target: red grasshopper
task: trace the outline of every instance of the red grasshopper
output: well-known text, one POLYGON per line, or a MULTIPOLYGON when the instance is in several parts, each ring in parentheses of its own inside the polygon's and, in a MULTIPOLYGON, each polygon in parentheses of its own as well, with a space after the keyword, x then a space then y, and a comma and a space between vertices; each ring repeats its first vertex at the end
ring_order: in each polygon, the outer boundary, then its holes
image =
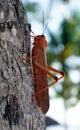
POLYGON ((56 84, 54 83, 58 83, 56 82, 64 77, 64 73, 58 70, 47 65, 46 52, 47 43, 46 39, 44 35, 40 35, 34 36, 28 35, 26 36, 34 37, 33 47, 32 52, 32 57, 25 57, 22 59, 26 61, 29 60, 31 58, 32 58, 33 68, 34 78, 35 82, 34 87, 35 85, 35 92, 32 97, 33 101, 35 96, 36 96, 38 103, 38 104, 41 109, 44 115, 48 110, 49 108, 49 98, 48 89, 50 86, 56 84), (48 79, 47 74, 51 76, 53 78, 53 82, 48 85, 48 79), (58 78, 49 71, 57 72, 56 73, 60 74, 60 77, 58 78))

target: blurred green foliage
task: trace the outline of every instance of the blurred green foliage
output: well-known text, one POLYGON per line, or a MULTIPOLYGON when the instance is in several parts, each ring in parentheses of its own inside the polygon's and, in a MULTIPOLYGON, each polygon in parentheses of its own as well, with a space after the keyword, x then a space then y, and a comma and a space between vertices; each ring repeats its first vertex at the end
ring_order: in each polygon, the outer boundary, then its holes
POLYGON ((63 0, 63 2, 69 2, 69 0, 63 0))
MULTIPOLYGON (((74 69, 71 63, 69 66, 66 62, 66 60, 72 56, 76 56, 79 57, 80 55, 80 12, 74 11, 74 12, 68 19, 64 18, 63 21, 60 26, 61 32, 61 33, 55 36, 49 28, 48 29, 48 34, 50 39, 49 42, 48 46, 47 53, 48 64, 53 64, 51 63, 59 62, 61 64, 61 68, 65 73, 65 77, 62 83, 61 88, 62 89, 59 89, 55 87, 54 89, 57 97, 62 97, 64 100, 65 105, 66 109, 67 107, 75 105, 80 99, 80 80, 78 83, 74 83, 70 78, 69 74, 71 70, 76 70, 80 72, 80 66, 76 66, 74 69)), ((28 3, 25 5, 25 9, 29 12, 31 12, 34 16, 40 6, 38 3, 28 3)), ((69 2, 69 0, 63 0, 64 4, 66 2, 69 2)), ((35 19, 38 20, 40 19, 35 19)), ((76 79, 76 74, 75 77, 76 79)), ((46 20, 47 22, 47 19, 46 20)))
MULTIPOLYGON (((64 46, 64 48, 61 53, 61 56, 63 60, 62 63, 63 63, 62 66, 64 65, 64 72, 66 72, 65 79, 63 83, 63 92, 62 90, 64 101, 65 99, 65 106, 68 107, 72 105, 72 106, 76 104, 79 101, 80 97, 80 93, 79 95, 80 89, 80 81, 77 83, 72 82, 70 79, 69 74, 70 70, 74 70, 72 71, 77 70, 79 73, 80 71, 80 66, 77 65, 76 68, 75 67, 74 69, 72 64, 68 66, 67 66, 65 61, 70 57, 72 56, 76 56, 79 57, 80 55, 80 23, 79 25, 80 17, 80 12, 77 12, 77 11, 73 13, 69 19, 64 19, 61 25, 62 30, 61 39, 62 37, 62 42, 64 46)), ((77 75, 75 73, 75 79, 77 75)), ((74 62, 75 64, 75 61, 74 62)))
POLYGON ((25 6, 25 10, 32 13, 36 13, 38 8, 39 8, 39 4, 35 2, 31 3, 28 2, 25 6))

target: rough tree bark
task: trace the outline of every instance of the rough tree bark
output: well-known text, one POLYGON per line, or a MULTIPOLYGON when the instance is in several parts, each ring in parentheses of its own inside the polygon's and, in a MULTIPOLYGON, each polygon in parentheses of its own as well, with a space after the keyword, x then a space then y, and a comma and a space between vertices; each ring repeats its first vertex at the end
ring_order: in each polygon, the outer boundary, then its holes
POLYGON ((23 7, 20 0, 0 0, 0 130, 45 130, 45 118, 37 104, 37 100, 33 106, 31 99, 32 95, 33 92, 34 94, 33 78, 33 74, 32 69, 29 68, 33 66, 29 60, 27 63, 24 63, 22 59, 24 55, 30 55, 30 39, 25 36, 25 34, 29 32, 30 26, 26 17, 25 14, 23 7))

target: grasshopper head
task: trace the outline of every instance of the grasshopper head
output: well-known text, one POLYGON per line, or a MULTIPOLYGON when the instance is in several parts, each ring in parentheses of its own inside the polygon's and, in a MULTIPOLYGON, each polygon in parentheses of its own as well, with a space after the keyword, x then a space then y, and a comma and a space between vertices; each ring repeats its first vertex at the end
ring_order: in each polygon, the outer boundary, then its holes
POLYGON ((43 35, 38 35, 34 37, 34 41, 33 45, 38 47, 45 48, 47 46, 47 42, 45 36, 43 35))

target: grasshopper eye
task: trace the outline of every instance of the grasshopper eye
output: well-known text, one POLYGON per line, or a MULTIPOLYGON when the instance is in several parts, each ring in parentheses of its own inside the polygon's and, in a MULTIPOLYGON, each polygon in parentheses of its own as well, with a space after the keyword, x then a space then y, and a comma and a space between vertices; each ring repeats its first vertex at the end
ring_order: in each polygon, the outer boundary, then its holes
POLYGON ((41 36, 44 38, 45 36, 42 34, 41 36))

